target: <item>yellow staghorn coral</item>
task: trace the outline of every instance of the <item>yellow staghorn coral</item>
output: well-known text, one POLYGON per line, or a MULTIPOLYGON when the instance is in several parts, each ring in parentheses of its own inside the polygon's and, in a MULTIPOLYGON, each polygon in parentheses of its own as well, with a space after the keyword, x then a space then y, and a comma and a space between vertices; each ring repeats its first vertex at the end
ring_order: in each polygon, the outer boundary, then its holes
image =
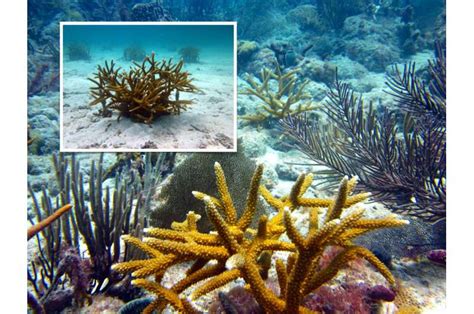
POLYGON ((123 240, 148 254, 150 259, 138 260, 115 264, 112 268, 121 273, 131 273, 135 278, 132 283, 157 295, 157 299, 147 306, 144 312, 160 311, 168 304, 184 314, 197 312, 191 301, 222 287, 238 278, 242 278, 253 295, 265 312, 278 313, 310 313, 308 309, 301 306, 302 298, 330 280, 350 261, 356 258, 363 258, 370 263, 393 285, 395 280, 389 270, 375 255, 365 248, 354 245, 352 241, 355 237, 375 229, 402 226, 408 223, 393 216, 377 219, 365 218, 363 209, 354 205, 369 197, 368 193, 352 194, 356 183, 355 179, 344 178, 334 199, 307 198, 303 196, 312 184, 313 175, 300 174, 289 194, 277 199, 260 183, 264 166, 258 165, 252 178, 245 208, 239 218, 228 188, 221 165, 216 162, 215 167, 219 197, 213 197, 200 192, 193 192, 194 196, 205 203, 206 213, 215 230, 208 233, 199 232, 196 225, 199 216, 190 211, 184 222, 172 223, 172 229, 152 228, 144 230, 148 237, 142 241, 126 235, 123 240), (286 261, 278 259, 275 265, 281 292, 277 296, 267 287, 265 281, 274 251, 285 251, 291 253, 286 261), (170 287, 164 287, 161 282, 163 275, 172 265, 193 261, 184 278, 170 287), (277 212, 272 218, 261 216, 256 229, 249 228, 256 213, 256 205, 259 195, 277 212), (302 207, 309 207, 309 231, 303 235, 293 222, 292 213, 302 207), (327 246, 339 246, 343 248, 325 269, 320 269, 317 264, 327 246), (192 285, 194 289, 189 301, 183 292, 192 285), (279 239, 283 232, 287 234, 290 242, 279 239))
POLYGON ((120 116, 127 116, 133 120, 149 124, 158 116, 166 114, 178 114, 192 104, 192 100, 179 100, 179 92, 195 93, 200 90, 190 82, 192 82, 189 72, 183 71, 183 60, 175 64, 170 60, 156 61, 154 52, 150 57, 146 57, 141 64, 134 62, 134 66, 128 71, 121 71, 121 67, 115 68, 115 64, 112 59, 109 66, 106 60, 104 68, 99 65, 93 79, 88 79, 96 85, 91 88, 91 94, 94 99, 90 104, 92 106, 101 103, 102 107, 101 112, 103 116, 111 116, 111 109, 120 111, 120 116), (174 95, 174 100, 170 98, 174 95))
POLYGON ((296 74, 299 70, 293 70, 283 74, 279 65, 277 65, 275 73, 266 68, 262 70, 261 75, 262 83, 260 84, 255 81, 253 77, 249 75, 246 80, 250 84, 251 88, 246 89, 244 93, 258 97, 264 103, 260 106, 262 110, 253 115, 244 116, 243 119, 253 122, 261 122, 270 118, 276 118, 281 119, 289 115, 293 115, 318 108, 312 104, 311 97, 303 92, 309 82, 308 80, 303 81, 297 88, 296 83, 297 79, 296 74), (278 89, 275 93, 270 89, 271 80, 275 80, 278 84, 278 89))

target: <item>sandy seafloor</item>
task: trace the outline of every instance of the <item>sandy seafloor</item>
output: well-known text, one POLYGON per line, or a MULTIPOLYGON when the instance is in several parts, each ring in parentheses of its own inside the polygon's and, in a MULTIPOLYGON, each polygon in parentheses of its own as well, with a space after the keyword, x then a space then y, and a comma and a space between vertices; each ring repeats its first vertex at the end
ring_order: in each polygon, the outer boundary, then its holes
MULTIPOLYGON (((104 65, 105 60, 112 60, 127 71, 132 63, 122 60, 122 49, 111 51, 91 51, 92 61, 64 61, 63 74, 63 87, 62 148, 67 150, 82 149, 154 149, 171 150, 175 149, 216 150, 233 150, 235 137, 234 116, 234 109, 233 60, 217 57, 216 53, 202 53, 200 63, 186 64, 184 69, 190 73, 194 84, 203 91, 195 94, 185 93, 180 93, 180 99, 190 99, 194 102, 187 110, 178 115, 161 116, 150 125, 134 122, 124 116, 117 122, 118 112, 114 112, 111 118, 107 118, 97 115, 101 105, 92 107, 88 105, 92 100, 88 90, 93 84, 87 78, 92 77, 98 64, 104 65)), ((179 59, 169 51, 167 56, 157 54, 156 58, 160 60, 165 57, 174 57, 173 61, 179 59)))

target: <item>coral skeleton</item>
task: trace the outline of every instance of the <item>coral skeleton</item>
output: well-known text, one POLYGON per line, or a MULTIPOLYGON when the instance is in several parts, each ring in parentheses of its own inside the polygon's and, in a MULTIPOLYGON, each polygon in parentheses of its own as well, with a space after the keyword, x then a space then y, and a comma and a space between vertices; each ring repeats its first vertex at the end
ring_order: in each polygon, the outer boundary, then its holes
POLYGON ((134 66, 128 71, 121 71, 120 67, 115 68, 115 63, 111 60, 110 65, 106 62, 104 67, 99 65, 93 79, 89 78, 96 86, 91 87, 91 94, 94 99, 90 104, 92 106, 101 103, 103 107, 101 111, 103 116, 110 116, 112 109, 120 111, 119 119, 122 116, 130 117, 132 120, 149 124, 157 117, 166 114, 178 114, 192 104, 192 100, 179 100, 179 92, 197 93, 198 88, 194 86, 188 72, 183 71, 183 60, 175 64, 170 60, 155 61, 155 54, 150 57, 146 57, 141 64, 134 62, 134 66))
POLYGON ((324 199, 303 197, 312 183, 313 175, 301 174, 288 195, 276 199, 260 182, 263 172, 263 166, 258 164, 251 181, 246 204, 242 214, 238 217, 220 164, 216 162, 214 166, 219 198, 195 191, 194 196, 206 204, 206 213, 216 230, 209 233, 198 232, 196 221, 200 218, 191 210, 184 222, 172 224, 171 229, 159 228, 145 229, 147 237, 142 240, 131 236, 122 236, 123 240, 147 253, 148 259, 136 260, 114 264, 113 269, 121 273, 131 273, 134 278, 133 284, 154 294, 158 297, 144 309, 143 314, 162 310, 168 304, 183 313, 197 313, 198 309, 190 302, 239 278, 243 279, 259 304, 268 313, 310 313, 311 311, 301 305, 304 297, 332 279, 342 267, 355 258, 364 258, 376 268, 393 285, 395 280, 385 265, 369 250, 353 244, 351 239, 375 229, 402 226, 408 223, 393 216, 380 219, 364 219, 364 209, 353 206, 369 197, 369 193, 352 194, 357 180, 345 177, 340 184, 338 193, 334 199, 324 199), (290 253, 287 262, 277 259, 276 266, 280 288, 279 296, 266 286, 265 275, 271 266, 270 259, 274 251, 285 251, 290 253), (170 266, 192 261, 192 265, 187 271, 185 277, 170 287, 166 287, 160 282, 170 266), (264 215, 259 217, 257 229, 251 229, 251 223, 255 217, 257 201, 260 195, 278 212, 271 219, 264 215), (303 206, 310 209, 308 234, 303 235, 297 228, 292 219, 292 212, 303 206), (343 250, 323 269, 318 271, 316 266, 324 250, 327 246, 340 246, 343 250), (189 299, 181 294, 192 285, 193 291, 189 299), (319 215, 323 207, 328 209, 321 224, 319 215), (278 240, 285 231, 291 242, 278 240))
POLYGON ((255 114, 244 116, 243 119, 255 122, 260 122, 272 118, 280 119, 289 115, 293 115, 318 108, 312 104, 311 97, 303 92, 309 81, 306 80, 297 85, 297 69, 284 73, 277 64, 275 73, 266 68, 262 70, 261 74, 262 84, 257 83, 251 75, 246 78, 251 87, 246 89, 245 93, 251 95, 258 97, 264 103, 260 105, 261 110, 255 114), (278 89, 275 93, 271 89, 271 83, 274 79, 278 84, 278 89))

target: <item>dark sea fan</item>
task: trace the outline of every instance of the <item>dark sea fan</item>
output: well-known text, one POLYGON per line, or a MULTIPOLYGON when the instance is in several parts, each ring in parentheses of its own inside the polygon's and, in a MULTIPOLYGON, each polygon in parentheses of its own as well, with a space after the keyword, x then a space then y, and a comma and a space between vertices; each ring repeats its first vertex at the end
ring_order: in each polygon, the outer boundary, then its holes
POLYGON ((397 124, 396 113, 385 108, 380 114, 371 104, 367 107, 360 96, 356 95, 349 85, 336 79, 335 86, 329 93, 324 111, 329 119, 329 123, 324 125, 304 115, 288 116, 281 121, 284 131, 297 142, 294 146, 318 164, 329 168, 318 173, 325 176, 325 184, 332 187, 336 182, 335 178, 342 174, 358 176, 362 187, 372 192, 375 199, 384 203, 394 211, 421 218, 429 222, 436 222, 446 218, 446 157, 445 122, 446 113, 445 72, 445 52, 439 45, 437 59, 429 64, 430 83, 423 82, 416 73, 414 64, 406 65, 402 74, 396 67, 394 74, 390 75, 387 84, 401 111, 405 112, 402 124, 397 124))

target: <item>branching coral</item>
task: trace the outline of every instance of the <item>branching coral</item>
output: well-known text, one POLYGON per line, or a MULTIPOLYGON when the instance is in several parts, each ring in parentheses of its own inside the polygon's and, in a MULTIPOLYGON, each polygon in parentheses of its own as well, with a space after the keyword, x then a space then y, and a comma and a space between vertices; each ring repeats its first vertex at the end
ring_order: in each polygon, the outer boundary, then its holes
POLYGON ((288 115, 293 115, 312 110, 317 108, 312 104, 311 97, 303 91, 310 81, 306 80, 297 85, 297 78, 296 74, 299 70, 292 70, 286 73, 282 72, 281 68, 277 64, 275 73, 266 68, 262 70, 261 74, 262 84, 257 83, 251 75, 246 78, 251 87, 246 89, 246 94, 252 95, 257 97, 264 102, 260 106, 263 111, 258 111, 257 114, 244 116, 243 119, 255 122, 260 122, 272 118, 282 118, 288 115), (271 89, 271 85, 272 81, 276 81, 278 85, 278 89, 275 93, 271 89))
POLYGON ((179 92, 197 92, 198 88, 194 86, 188 72, 182 71, 183 61, 174 64, 171 59, 167 61, 156 61, 154 53, 150 57, 146 57, 141 64, 135 63, 129 72, 121 71, 121 67, 115 68, 115 64, 112 60, 109 65, 106 61, 104 67, 98 66, 98 71, 94 75, 94 79, 88 78, 97 86, 91 87, 91 93, 94 99, 89 105, 103 104, 102 112, 104 116, 110 115, 110 109, 121 111, 119 117, 124 116, 130 117, 135 121, 150 123, 157 117, 164 114, 180 114, 181 110, 186 110, 187 106, 191 105, 192 100, 179 100, 179 92), (175 94, 173 101, 171 98, 173 93, 175 94))
POLYGON ((258 165, 251 181, 246 204, 241 216, 239 217, 229 192, 224 173, 220 165, 216 162, 215 171, 219 197, 213 197, 200 192, 193 192, 194 196, 206 204, 206 213, 215 228, 214 232, 202 233, 197 230, 196 221, 201 217, 190 211, 185 222, 172 224, 172 229, 154 228, 145 230, 149 237, 141 241, 135 237, 124 236, 124 240, 147 253, 150 259, 137 260, 115 264, 112 269, 122 273, 131 273, 135 278, 132 283, 159 296, 142 313, 149 313, 162 309, 168 303, 180 312, 196 313, 197 309, 181 293, 189 287, 194 286, 191 298, 195 299, 239 278, 243 278, 257 301, 268 313, 303 313, 311 311, 301 306, 303 297, 333 278, 347 262, 357 257, 365 258, 393 285, 394 279, 389 270, 370 251, 351 242, 357 236, 379 228, 402 226, 408 222, 391 217, 370 220, 363 217, 364 209, 351 207, 367 198, 370 193, 352 194, 357 180, 344 178, 341 182, 338 195, 333 199, 306 198, 304 194, 312 183, 313 176, 302 174, 293 186, 289 194, 280 198, 275 197, 260 183, 263 171, 263 165, 258 165), (276 296, 266 285, 264 279, 271 264, 267 262, 274 251, 290 252, 289 261, 277 260, 277 271, 281 294, 276 296), (184 278, 168 289, 160 282, 168 268, 176 264, 193 261, 184 278), (292 220, 291 212, 300 207, 310 207, 309 230, 306 236, 300 233, 292 220), (266 215, 260 216, 257 230, 249 228, 254 217, 259 194, 278 212, 271 220, 266 215), (327 267, 318 272, 316 266, 324 249, 332 244, 343 248, 327 267), (291 242, 286 242, 278 239, 285 231, 291 242), (321 224, 319 218, 322 208, 328 208, 321 224), (153 275, 154 281, 147 279, 153 275))
POLYGON ((296 147, 319 165, 323 165, 329 168, 325 172, 328 186, 334 186, 341 174, 358 174, 363 187, 374 192, 374 197, 389 206, 393 211, 421 218, 429 222, 436 222, 444 219, 446 215, 446 139, 445 129, 446 109, 445 60, 443 50, 439 50, 437 60, 430 63, 431 82, 427 85, 416 75, 414 64, 407 65, 402 74, 397 68, 388 81, 390 92, 397 99, 399 108, 405 112, 402 125, 397 124, 397 113, 385 109, 380 115, 372 105, 365 106, 362 98, 357 96, 348 84, 336 80, 335 88, 328 93, 329 99, 324 110, 332 124, 324 125, 304 116, 293 117, 288 115, 282 122, 285 132, 296 140, 296 147))

